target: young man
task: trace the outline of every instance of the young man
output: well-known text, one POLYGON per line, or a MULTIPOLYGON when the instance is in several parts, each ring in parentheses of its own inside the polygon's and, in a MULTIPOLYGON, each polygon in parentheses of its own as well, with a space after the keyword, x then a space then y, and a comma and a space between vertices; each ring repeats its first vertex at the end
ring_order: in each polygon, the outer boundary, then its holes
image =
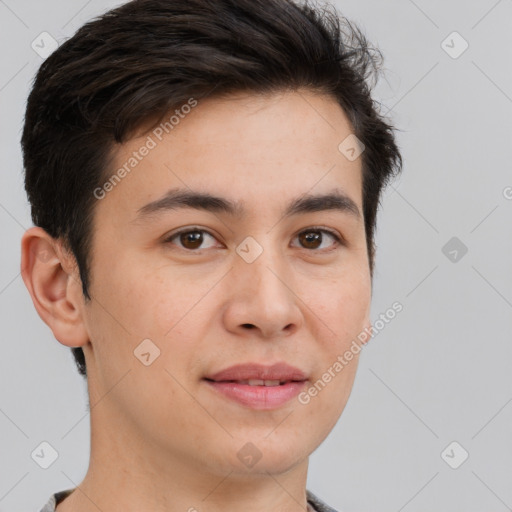
POLYGON ((367 80, 377 61, 362 33, 332 11, 280 0, 142 0, 130 2, 85 25, 42 64, 29 97, 22 141, 28 193, 34 224, 22 238, 22 276, 37 310, 61 344, 71 347, 80 373, 87 378, 91 418, 91 454, 88 472, 79 486, 52 495, 44 512, 135 511, 205 511, 288 512, 333 510, 306 488, 308 458, 332 430, 347 403, 355 376, 359 351, 369 334, 376 215, 382 187, 402 166, 392 127, 376 113, 367 80))

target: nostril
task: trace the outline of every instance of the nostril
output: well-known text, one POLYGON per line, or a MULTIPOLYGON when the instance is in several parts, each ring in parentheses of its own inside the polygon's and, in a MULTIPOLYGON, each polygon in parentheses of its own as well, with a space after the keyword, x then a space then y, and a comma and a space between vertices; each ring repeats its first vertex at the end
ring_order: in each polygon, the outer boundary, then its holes
POLYGON ((250 329, 254 328, 254 325, 250 324, 243 324, 243 327, 246 327, 250 329))

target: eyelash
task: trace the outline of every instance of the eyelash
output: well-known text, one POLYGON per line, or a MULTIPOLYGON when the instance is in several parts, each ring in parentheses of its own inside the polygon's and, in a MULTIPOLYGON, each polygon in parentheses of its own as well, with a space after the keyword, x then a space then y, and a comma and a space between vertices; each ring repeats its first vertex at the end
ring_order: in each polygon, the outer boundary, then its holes
MULTIPOLYGON (((334 231, 324 228, 314 226, 298 232, 296 236, 304 233, 315 232, 319 232, 326 233, 332 237, 335 241, 334 247, 326 249, 312 249, 302 248, 308 251, 322 253, 327 253, 338 248, 340 246, 346 245, 344 239, 334 231)), ((164 244, 171 244, 172 240, 183 234, 199 232, 207 234, 214 238, 217 238, 207 230, 197 227, 190 228, 186 228, 176 232, 164 239, 164 244)), ((189 249, 181 247, 177 248, 190 253, 201 253, 201 249, 189 249)))

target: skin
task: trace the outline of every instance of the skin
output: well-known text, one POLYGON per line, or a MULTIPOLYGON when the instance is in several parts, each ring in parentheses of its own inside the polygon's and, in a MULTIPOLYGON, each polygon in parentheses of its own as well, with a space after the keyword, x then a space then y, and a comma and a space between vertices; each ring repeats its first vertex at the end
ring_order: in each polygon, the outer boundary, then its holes
MULTIPOLYGON (((27 230, 22 239, 22 276, 39 314, 63 346, 83 348, 87 364, 91 417, 91 455, 88 473, 77 489, 57 507, 57 512, 115 511, 223 511, 228 510, 298 512, 306 509, 307 459, 332 430, 347 403, 355 378, 358 354, 306 405, 295 399, 272 411, 250 409, 217 394, 202 380, 204 376, 239 363, 285 361, 307 373, 310 385, 317 381, 370 323, 371 285, 363 218, 338 211, 321 211, 282 218, 282 211, 289 201, 305 194, 318 194, 340 189, 362 209, 361 157, 349 162, 337 147, 352 131, 346 115, 332 98, 304 90, 264 96, 244 93, 203 100, 112 190, 96 204, 92 250, 90 302, 84 300, 74 258, 38 226, 27 230), (247 211, 245 218, 191 209, 164 211, 138 222, 137 210, 175 187, 204 191, 241 202, 247 211), (325 232, 320 243, 306 245, 300 234, 317 225, 343 235, 346 245, 339 245, 325 232), (184 227, 204 229, 201 252, 181 237, 166 242, 163 238, 184 227), (248 236, 252 236, 264 250, 251 264, 240 257, 235 248, 248 236), (161 351, 150 366, 143 365, 133 352, 148 337, 161 351), (250 469, 236 455, 247 442, 253 442, 263 457, 250 469)), ((149 132, 139 134, 114 150, 113 173, 144 143, 149 132)))

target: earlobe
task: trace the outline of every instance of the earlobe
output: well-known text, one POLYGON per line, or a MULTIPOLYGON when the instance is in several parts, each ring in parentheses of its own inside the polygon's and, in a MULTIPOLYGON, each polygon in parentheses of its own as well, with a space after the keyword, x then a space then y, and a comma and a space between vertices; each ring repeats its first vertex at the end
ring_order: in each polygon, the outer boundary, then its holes
POLYGON ((83 312, 83 303, 80 279, 75 271, 72 262, 73 258, 62 246, 61 242, 50 236, 46 231, 39 227, 34 227, 27 230, 22 237, 21 246, 21 274, 24 282, 30 294, 35 307, 42 320, 49 326, 57 340, 63 344, 70 347, 82 346, 88 343, 89 339, 82 316, 83 312))

